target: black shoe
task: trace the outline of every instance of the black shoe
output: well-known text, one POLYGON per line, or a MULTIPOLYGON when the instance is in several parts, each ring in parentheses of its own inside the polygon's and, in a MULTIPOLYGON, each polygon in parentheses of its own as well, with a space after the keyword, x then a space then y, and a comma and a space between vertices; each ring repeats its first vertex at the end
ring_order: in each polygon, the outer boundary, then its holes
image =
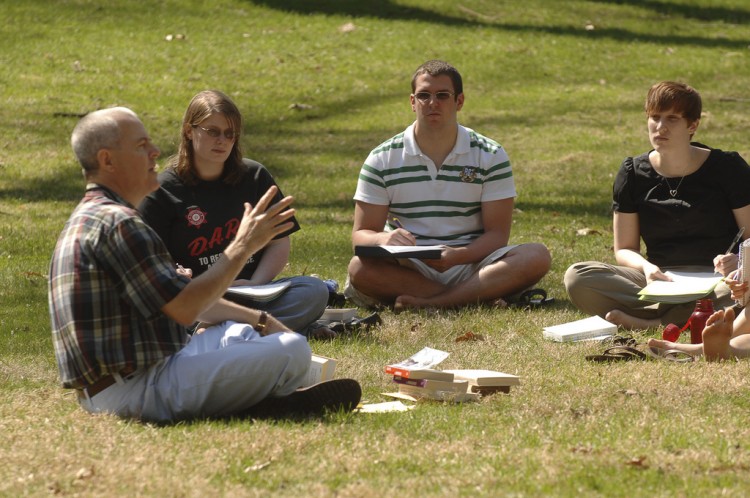
POLYGON ((353 333, 363 331, 369 331, 370 329, 383 323, 378 313, 375 312, 363 318, 356 317, 346 322, 331 322, 328 326, 331 330, 338 334, 342 334, 348 332, 353 333))
POLYGON ((336 308, 340 308, 344 307, 346 303, 346 299, 344 295, 333 291, 329 291, 329 296, 327 304, 327 307, 336 308))
POLYGON ((249 416, 257 418, 284 418, 298 416, 316 416, 323 415, 326 411, 335 412, 343 411, 349 412, 355 409, 361 400, 361 388, 358 382, 352 379, 336 379, 322 382, 306 388, 301 388, 286 397, 273 397, 267 398, 248 411, 249 416))

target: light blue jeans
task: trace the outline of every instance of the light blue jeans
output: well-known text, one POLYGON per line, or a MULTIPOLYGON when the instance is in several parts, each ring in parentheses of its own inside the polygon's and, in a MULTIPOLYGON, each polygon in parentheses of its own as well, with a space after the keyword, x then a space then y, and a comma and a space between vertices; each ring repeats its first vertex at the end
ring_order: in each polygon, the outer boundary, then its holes
POLYGON ((207 417, 222 417, 241 413, 269 396, 279 397, 291 394, 305 381, 311 360, 311 351, 306 339, 297 333, 277 333, 262 337, 249 325, 229 321, 207 328, 203 333, 194 335, 182 350, 147 369, 138 371, 123 379, 116 376, 117 382, 91 398, 85 397, 79 399, 81 406, 91 413, 110 413, 123 417, 162 422, 207 417))

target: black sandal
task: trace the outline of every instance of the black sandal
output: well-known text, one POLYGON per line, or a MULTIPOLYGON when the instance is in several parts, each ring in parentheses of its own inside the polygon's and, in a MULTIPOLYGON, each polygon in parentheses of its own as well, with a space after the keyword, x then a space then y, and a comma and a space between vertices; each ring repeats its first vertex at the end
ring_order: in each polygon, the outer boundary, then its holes
POLYGON ((554 303, 554 298, 548 297, 547 293, 544 289, 538 288, 532 288, 534 289, 526 290, 519 295, 517 300, 509 304, 508 307, 514 308, 533 309, 548 305, 554 303))
POLYGON ((332 322, 327 326, 337 334, 341 334, 346 332, 350 333, 362 331, 366 331, 375 326, 382 324, 382 320, 378 313, 376 312, 362 318, 357 317, 345 322, 332 322))
POLYGON ((618 345, 606 348, 602 354, 588 355, 584 358, 589 361, 600 362, 611 362, 637 360, 644 360, 648 357, 646 354, 631 346, 618 345))

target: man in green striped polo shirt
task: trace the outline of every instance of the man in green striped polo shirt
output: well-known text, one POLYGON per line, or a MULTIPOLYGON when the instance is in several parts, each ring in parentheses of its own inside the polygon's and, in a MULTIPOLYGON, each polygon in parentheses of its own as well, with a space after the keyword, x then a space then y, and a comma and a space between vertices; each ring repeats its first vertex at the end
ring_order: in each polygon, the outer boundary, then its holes
POLYGON ((352 239, 354 246, 363 245, 418 246, 437 245, 441 247, 439 259, 353 257, 349 265, 345 295, 360 306, 394 305, 394 309, 428 307, 451 307, 484 302, 503 304, 507 298, 535 285, 549 270, 551 262, 549 251, 541 243, 509 244, 513 207, 516 193, 510 161, 504 149, 497 142, 458 124, 457 115, 464 103, 462 79, 458 71, 445 61, 431 60, 421 65, 413 75, 410 103, 417 120, 402 132, 375 148, 362 166, 354 199, 356 203, 352 239))

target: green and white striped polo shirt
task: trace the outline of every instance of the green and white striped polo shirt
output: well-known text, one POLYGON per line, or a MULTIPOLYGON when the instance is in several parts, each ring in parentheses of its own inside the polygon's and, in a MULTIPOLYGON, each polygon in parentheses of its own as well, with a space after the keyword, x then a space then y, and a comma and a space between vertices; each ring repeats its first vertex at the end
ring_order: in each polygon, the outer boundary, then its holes
POLYGON ((403 132, 384 142, 371 152, 361 169, 354 199, 366 203, 390 206, 388 220, 397 217, 402 226, 416 237, 418 245, 465 245, 482 235, 481 203, 516 197, 516 192, 509 158, 500 144, 469 129, 459 125, 456 144, 438 171, 430 158, 421 153, 414 136, 414 123, 403 132))

